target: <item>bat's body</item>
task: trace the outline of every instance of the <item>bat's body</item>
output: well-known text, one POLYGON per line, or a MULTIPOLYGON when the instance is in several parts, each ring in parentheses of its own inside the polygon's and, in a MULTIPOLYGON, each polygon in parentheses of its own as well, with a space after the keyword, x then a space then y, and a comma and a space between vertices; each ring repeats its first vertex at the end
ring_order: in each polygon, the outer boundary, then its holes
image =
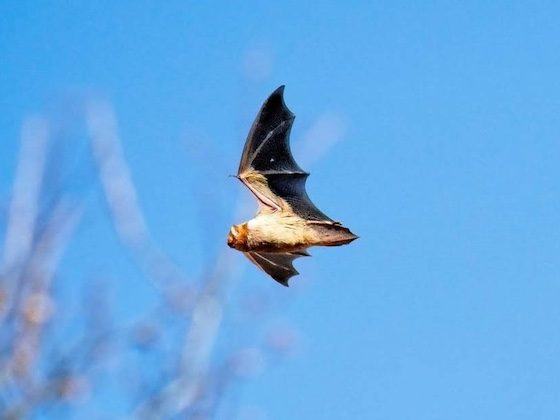
POLYGON ((244 252, 253 251, 288 251, 308 247, 316 239, 311 230, 307 228, 305 221, 292 215, 284 215, 279 212, 274 213, 259 215, 247 222, 242 224, 233 226, 227 243, 232 247, 244 252))
POLYGON ((336 224, 332 224, 326 229, 318 223, 308 221, 292 214, 285 214, 279 212, 268 214, 261 214, 245 223, 233 226, 228 241, 229 246, 244 252, 253 251, 288 252, 314 246, 333 246, 346 244, 357 238, 345 228, 336 224), (333 230, 332 235, 325 234, 328 230, 333 230))
POLYGON ((339 223, 334 221, 317 209, 306 194, 305 184, 308 174, 301 169, 292 157, 289 146, 289 134, 294 117, 283 102, 283 85, 265 101, 251 129, 246 142, 237 176, 251 191, 259 201, 259 210, 256 217, 245 223, 232 226, 228 238, 228 245, 244 253, 249 259, 279 282, 287 286, 288 279, 297 273, 291 262, 297 257, 307 255, 306 249, 312 246, 336 246, 349 243, 357 237, 339 223))

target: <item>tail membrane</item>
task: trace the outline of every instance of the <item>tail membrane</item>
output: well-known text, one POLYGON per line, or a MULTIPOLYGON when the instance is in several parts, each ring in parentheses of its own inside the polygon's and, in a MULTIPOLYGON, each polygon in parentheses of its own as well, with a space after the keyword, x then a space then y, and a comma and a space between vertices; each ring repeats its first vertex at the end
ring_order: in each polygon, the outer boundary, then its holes
POLYGON ((317 245, 328 246, 338 246, 347 244, 358 238, 358 237, 347 228, 338 223, 330 223, 313 223, 312 227, 318 235, 319 241, 317 245))

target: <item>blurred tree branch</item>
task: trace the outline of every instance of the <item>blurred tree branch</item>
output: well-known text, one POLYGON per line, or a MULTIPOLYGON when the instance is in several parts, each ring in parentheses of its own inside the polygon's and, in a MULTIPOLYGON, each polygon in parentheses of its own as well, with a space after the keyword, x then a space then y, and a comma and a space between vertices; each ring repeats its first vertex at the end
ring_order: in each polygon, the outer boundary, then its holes
MULTIPOLYGON (((86 154, 94 164, 92 186, 98 185, 121 246, 159 293, 156 306, 139 315, 135 321, 122 322, 113 312, 108 289, 96 280, 82 291, 84 300, 77 313, 69 314, 70 305, 59 291, 67 287, 62 273, 63 255, 73 248, 73 239, 81 234, 82 221, 90 203, 87 199, 90 187, 72 193, 48 168, 61 166, 76 157, 58 153, 59 137, 50 120, 41 116, 30 117, 23 122, 19 157, 6 214, 0 272, 0 418, 19 419, 46 416, 61 418, 91 414, 91 404, 103 403, 103 388, 112 383, 118 390, 111 398, 122 400, 122 414, 134 418, 214 418, 232 385, 239 380, 261 370, 267 355, 290 354, 296 335, 288 330, 267 332, 248 346, 228 349, 224 355, 215 353, 228 302, 228 284, 234 270, 231 252, 225 247, 209 265, 205 273, 196 278, 177 265, 155 242, 138 200, 138 194, 127 162, 124 156, 115 113, 107 101, 87 99, 82 104, 87 143, 86 154), (122 384, 115 380, 122 375, 127 378, 122 384), (65 315, 70 323, 61 322, 65 315)), ((320 150, 321 154, 337 142, 343 130, 340 119, 323 117, 305 135, 302 147, 309 163, 317 136, 326 138, 320 150)), ((252 315, 250 325, 268 310, 268 296, 256 293, 246 298, 240 298, 233 303, 252 315)))

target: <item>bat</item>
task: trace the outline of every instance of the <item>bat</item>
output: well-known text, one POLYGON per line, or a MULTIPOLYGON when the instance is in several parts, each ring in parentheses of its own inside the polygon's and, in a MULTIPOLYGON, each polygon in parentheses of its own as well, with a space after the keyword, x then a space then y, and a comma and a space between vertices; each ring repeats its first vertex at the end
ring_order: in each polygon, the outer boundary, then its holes
POLYGON ((290 277, 299 274, 292 264, 295 259, 304 256, 309 256, 307 249, 313 246, 337 246, 347 244, 358 238, 347 228, 327 216, 314 205, 306 193, 305 184, 309 174, 300 168, 291 153, 289 139, 291 129, 295 116, 287 107, 284 101, 284 86, 280 86, 268 98, 262 106, 251 128, 247 137, 236 177, 255 195, 259 206, 256 216, 247 222, 232 226, 228 235, 227 243, 230 247, 242 252, 249 260, 282 285, 287 286, 290 277))

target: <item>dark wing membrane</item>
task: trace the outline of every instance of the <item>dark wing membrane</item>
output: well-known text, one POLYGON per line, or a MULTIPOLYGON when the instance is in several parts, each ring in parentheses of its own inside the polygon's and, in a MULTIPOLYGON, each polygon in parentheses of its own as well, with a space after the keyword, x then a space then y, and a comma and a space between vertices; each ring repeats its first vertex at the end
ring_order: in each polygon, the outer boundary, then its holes
POLYGON ((295 214, 307 220, 324 221, 332 221, 313 204, 306 193, 305 184, 308 174, 299 167, 291 153, 289 139, 292 124, 295 117, 285 104, 283 97, 284 85, 273 92, 263 105, 251 129, 246 142, 241 161, 238 174, 251 170, 261 174, 267 179, 270 190, 275 195, 285 200, 290 206, 295 214))
POLYGON ((306 192, 305 185, 308 175, 307 173, 299 174, 271 173, 267 174, 265 173, 269 187, 272 193, 282 198, 288 203, 295 214, 307 220, 321 221, 325 221, 334 222, 316 207, 309 198, 306 192))
POLYGON ((293 263, 294 260, 302 256, 308 256, 307 251, 303 250, 302 251, 289 253, 287 252, 282 253, 260 252, 248 252, 244 253, 247 257, 252 262, 273 278, 275 280, 284 286, 288 286, 288 282, 290 278, 298 274, 298 271, 294 268, 293 263))
POLYGON ((303 172, 292 157, 289 144, 289 134, 295 116, 285 105, 283 97, 284 86, 279 86, 264 103, 251 128, 245 144, 239 168, 238 175, 250 169, 257 171, 272 170, 277 170, 299 172, 303 172))

